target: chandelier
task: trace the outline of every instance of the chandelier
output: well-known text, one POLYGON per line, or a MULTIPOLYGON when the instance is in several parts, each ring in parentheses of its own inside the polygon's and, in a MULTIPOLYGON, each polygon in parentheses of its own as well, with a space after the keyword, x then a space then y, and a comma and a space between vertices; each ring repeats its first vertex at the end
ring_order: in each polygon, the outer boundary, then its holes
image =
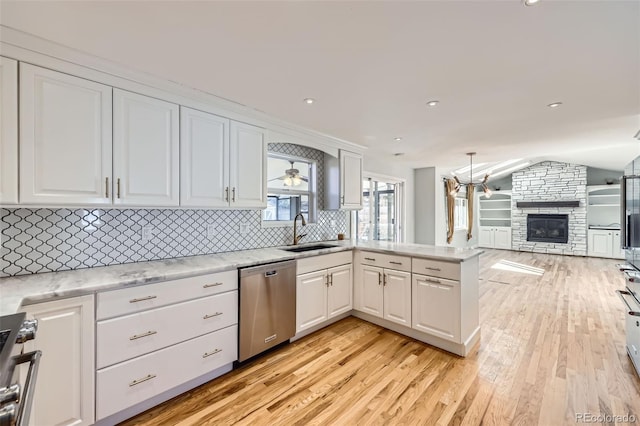
POLYGON ((478 183, 473 183, 473 156, 477 154, 474 152, 470 152, 465 154, 469 156, 470 161, 469 170, 469 182, 461 182, 454 172, 453 177, 456 183, 454 188, 451 190, 450 194, 453 196, 457 195, 462 186, 469 186, 480 187, 484 193, 486 198, 490 198, 492 192, 487 185, 488 179, 489 181, 490 172, 487 172, 482 180, 478 183))

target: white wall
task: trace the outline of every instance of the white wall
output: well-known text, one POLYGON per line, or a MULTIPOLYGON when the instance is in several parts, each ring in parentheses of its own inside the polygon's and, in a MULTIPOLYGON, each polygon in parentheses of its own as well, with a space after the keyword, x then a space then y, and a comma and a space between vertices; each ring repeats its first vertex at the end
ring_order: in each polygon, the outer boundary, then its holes
POLYGON ((405 206, 404 210, 405 220, 405 242, 410 243, 414 242, 415 227, 414 188, 414 176, 413 169, 398 163, 391 159, 380 160, 380 159, 368 156, 364 154, 364 171, 399 178, 405 180, 405 206))

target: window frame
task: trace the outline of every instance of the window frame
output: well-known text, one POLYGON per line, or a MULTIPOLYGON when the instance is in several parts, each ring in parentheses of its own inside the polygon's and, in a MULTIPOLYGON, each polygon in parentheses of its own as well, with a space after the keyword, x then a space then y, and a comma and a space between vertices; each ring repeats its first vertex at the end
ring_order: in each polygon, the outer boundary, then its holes
MULTIPOLYGON (((308 196, 308 219, 306 219, 308 225, 314 225, 317 221, 317 192, 318 188, 317 175, 317 160, 276 152, 267 152, 267 163, 270 157, 288 161, 309 163, 309 175, 308 190, 283 189, 279 188, 269 188, 269 183, 267 180, 267 202, 270 195, 308 196)), ((266 208, 261 210, 261 228, 278 227, 287 227, 293 226, 293 220, 265 220, 263 216, 266 208)))
MULTIPOLYGON (((405 225, 406 221, 406 200, 405 195, 406 179, 375 173, 363 171, 362 179, 365 180, 381 182, 395 185, 395 197, 394 208, 395 212, 394 217, 396 222, 394 225, 395 242, 400 243, 404 242, 406 237, 405 225)), ((358 225, 357 215, 359 210, 353 210, 350 216, 350 238, 355 241, 359 240, 357 223, 358 225)), ((373 227, 370 227, 369 234, 373 239, 373 227)), ((373 210, 372 204, 369 209, 373 210)), ((370 241, 379 241, 372 239, 370 241)), ((371 211, 369 216, 372 217, 371 211)))

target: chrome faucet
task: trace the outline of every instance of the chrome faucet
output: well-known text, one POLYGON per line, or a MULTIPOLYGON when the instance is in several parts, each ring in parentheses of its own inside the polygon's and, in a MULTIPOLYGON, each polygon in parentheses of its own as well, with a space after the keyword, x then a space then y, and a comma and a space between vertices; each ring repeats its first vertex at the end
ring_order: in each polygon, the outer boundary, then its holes
POLYGON ((297 245, 299 241, 302 237, 306 236, 308 234, 305 234, 297 235, 297 220, 299 216, 302 220, 302 225, 306 227, 306 222, 304 217, 302 213, 298 213, 295 217, 293 223, 294 221, 294 224, 293 245, 297 245))

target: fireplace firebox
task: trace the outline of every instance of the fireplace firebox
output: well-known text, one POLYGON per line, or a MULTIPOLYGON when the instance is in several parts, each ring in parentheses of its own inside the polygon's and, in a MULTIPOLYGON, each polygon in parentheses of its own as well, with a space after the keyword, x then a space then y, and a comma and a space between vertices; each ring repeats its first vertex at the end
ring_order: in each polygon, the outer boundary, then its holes
POLYGON ((558 243, 568 243, 568 215, 564 214, 529 214, 527 217, 527 241, 537 242, 558 243))

